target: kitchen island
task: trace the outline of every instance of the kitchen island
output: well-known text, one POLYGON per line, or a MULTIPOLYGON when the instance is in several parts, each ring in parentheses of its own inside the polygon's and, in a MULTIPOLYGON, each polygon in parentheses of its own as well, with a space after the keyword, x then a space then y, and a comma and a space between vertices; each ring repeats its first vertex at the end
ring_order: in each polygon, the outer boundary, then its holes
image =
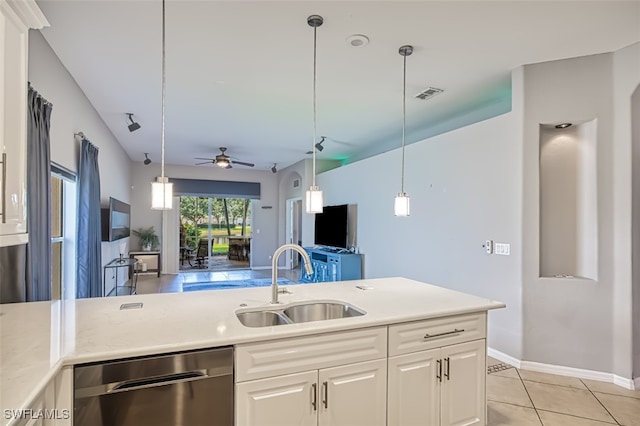
MULTIPOLYGON (((269 306, 270 291, 267 287, 165 294, 134 295, 122 297, 0 305, 1 356, 0 363, 0 408, 4 411, 30 407, 56 375, 73 365, 131 357, 224 346, 237 346, 277 340, 376 328, 420 321, 478 313, 485 315, 488 310, 505 307, 502 303, 403 278, 377 279, 287 286, 290 293, 281 295, 280 301, 284 304, 313 300, 333 300, 345 302, 364 311, 365 315, 349 318, 262 327, 245 327, 236 316, 236 310, 269 306), (143 303, 140 309, 120 309, 122 304, 143 303)), ((4 414, 1 425, 14 424, 4 414)), ((485 349, 486 319, 481 337, 485 349)))

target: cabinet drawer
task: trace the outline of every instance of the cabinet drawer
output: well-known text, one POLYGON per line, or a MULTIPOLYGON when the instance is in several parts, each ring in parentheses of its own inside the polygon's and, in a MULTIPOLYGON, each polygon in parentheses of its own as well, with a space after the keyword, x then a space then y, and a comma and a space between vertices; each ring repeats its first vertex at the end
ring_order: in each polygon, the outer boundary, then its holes
POLYGON ((486 313, 455 316, 389 326, 389 356, 393 356, 420 351, 473 340, 486 338, 486 313))
POLYGON ((385 326, 375 328, 285 339, 268 342, 239 345, 236 348, 236 383, 244 381, 329 367, 383 358, 387 357, 387 330, 385 326))

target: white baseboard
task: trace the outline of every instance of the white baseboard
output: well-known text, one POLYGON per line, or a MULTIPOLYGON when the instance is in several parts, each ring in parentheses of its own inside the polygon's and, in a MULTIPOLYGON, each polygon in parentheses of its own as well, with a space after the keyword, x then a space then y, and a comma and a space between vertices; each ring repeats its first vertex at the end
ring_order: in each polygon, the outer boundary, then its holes
POLYGON ((627 378, 610 373, 596 371, 556 365, 520 360, 503 353, 492 348, 487 348, 488 355, 494 358, 520 369, 558 375, 574 377, 611 383, 627 389, 640 389, 640 378, 633 379, 627 378))
POLYGON ((271 266, 254 266, 250 268, 253 270, 264 270, 271 269, 271 266))
POLYGON ((489 356, 490 356, 503 362, 513 366, 517 368, 521 368, 521 361, 502 352, 496 350, 492 348, 488 347, 487 351, 489 356))

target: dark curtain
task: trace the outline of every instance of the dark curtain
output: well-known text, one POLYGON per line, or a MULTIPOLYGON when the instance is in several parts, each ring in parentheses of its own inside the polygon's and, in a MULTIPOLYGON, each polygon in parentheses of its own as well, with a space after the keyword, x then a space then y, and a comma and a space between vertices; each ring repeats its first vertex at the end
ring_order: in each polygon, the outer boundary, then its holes
POLYGON ((100 194, 100 181, 98 159, 98 148, 89 142, 86 138, 82 137, 82 144, 78 179, 77 264, 77 298, 102 297, 101 270, 101 217, 100 194))
POLYGON ((29 84, 28 93, 27 143, 27 225, 29 236, 27 252, 27 270, 26 301, 42 301, 51 299, 51 183, 50 142, 49 130, 52 105, 41 96, 29 84))

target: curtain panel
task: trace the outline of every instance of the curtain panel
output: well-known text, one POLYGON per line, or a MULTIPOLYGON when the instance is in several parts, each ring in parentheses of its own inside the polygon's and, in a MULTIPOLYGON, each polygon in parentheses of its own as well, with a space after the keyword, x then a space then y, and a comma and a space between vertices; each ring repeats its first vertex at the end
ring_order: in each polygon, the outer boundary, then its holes
POLYGON ((99 297, 103 296, 101 277, 101 217, 100 194, 100 179, 98 159, 98 148, 82 136, 82 142, 78 180, 77 253, 77 273, 76 277, 77 293, 77 298, 99 297))
POLYGON ((29 242, 27 247, 26 296, 26 301, 42 301, 51 299, 51 283, 52 279, 51 264, 51 172, 50 149, 50 119, 53 106, 29 85, 28 92, 27 144, 27 227, 29 235, 29 242))

